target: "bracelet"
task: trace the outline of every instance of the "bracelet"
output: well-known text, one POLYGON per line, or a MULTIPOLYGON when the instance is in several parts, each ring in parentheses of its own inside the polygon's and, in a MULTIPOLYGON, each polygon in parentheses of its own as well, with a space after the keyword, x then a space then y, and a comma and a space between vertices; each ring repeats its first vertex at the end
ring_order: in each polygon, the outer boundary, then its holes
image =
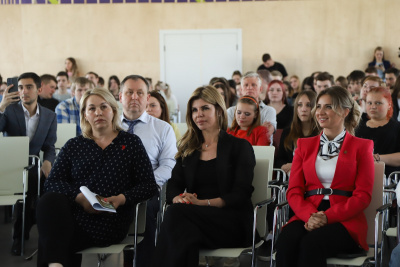
POLYGON ((211 206, 210 201, 211 200, 207 199, 208 206, 211 206))

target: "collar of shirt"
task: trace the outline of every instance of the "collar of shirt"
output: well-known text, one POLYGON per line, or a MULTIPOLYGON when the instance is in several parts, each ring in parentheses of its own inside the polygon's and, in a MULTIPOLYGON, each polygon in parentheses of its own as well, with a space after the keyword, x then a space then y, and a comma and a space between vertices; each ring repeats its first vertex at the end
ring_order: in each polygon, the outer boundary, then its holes
POLYGON ((259 104, 260 109, 261 109, 267 106, 263 101, 260 101, 259 104))
POLYGON ((75 95, 73 98, 73 103, 77 108, 78 106, 78 111, 79 109, 79 104, 76 100, 75 95))
MULTIPOLYGON (((135 120, 138 120, 143 123, 145 123, 147 124, 149 120, 149 116, 145 110, 140 117, 135 120)), ((121 117, 122 128, 127 131, 129 129, 129 125, 128 124, 123 121, 126 120, 130 121, 130 120, 126 118, 124 114, 122 114, 121 117)))
MULTIPOLYGON (((30 114, 29 112, 21 102, 21 105, 23 109, 25 116, 28 116, 29 119, 31 117, 30 114)), ((32 117, 35 116, 39 116, 39 108, 37 104, 36 107, 36 112, 32 117)))

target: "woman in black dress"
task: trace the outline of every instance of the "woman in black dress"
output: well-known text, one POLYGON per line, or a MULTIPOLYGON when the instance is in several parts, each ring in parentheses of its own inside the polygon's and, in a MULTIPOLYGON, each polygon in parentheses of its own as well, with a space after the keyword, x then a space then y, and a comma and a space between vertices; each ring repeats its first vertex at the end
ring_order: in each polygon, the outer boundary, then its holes
POLYGON ((288 104, 283 82, 276 80, 272 80, 268 85, 267 93, 265 98, 264 103, 272 107, 276 110, 277 124, 277 129, 283 129, 287 127, 291 124, 293 117, 293 107, 288 104))
POLYGON ((400 170, 400 123, 393 118, 392 119, 393 112, 391 95, 389 90, 384 87, 373 87, 368 91, 366 98, 366 111, 370 120, 362 120, 359 125, 356 131, 356 136, 367 139, 373 140, 374 144, 374 156, 375 160, 385 162, 385 173, 387 177, 391 172, 400 170))
POLYGON ((82 135, 68 141, 61 150, 48 178, 45 183, 45 193, 38 203, 37 212, 37 223, 39 234, 38 266, 71 266, 75 267, 81 265, 81 255, 75 252, 93 246, 107 246, 121 241, 125 238, 134 215, 135 203, 148 199, 158 191, 151 164, 141 140, 135 135, 127 133, 119 126, 118 103, 108 90, 98 88, 86 92, 80 101, 80 112, 82 135), (116 209, 116 213, 96 211, 80 191, 80 186, 85 186, 91 191, 101 196, 116 209))
POLYGON ((172 177, 168 182, 166 196, 167 202, 171 203, 165 214, 157 244, 152 266, 191 267, 198 266, 200 248, 242 247, 250 245, 252 240, 252 209, 251 196, 253 191, 252 182, 255 163, 254 151, 248 141, 234 137, 226 133, 227 125, 227 115, 223 98, 213 86, 207 86, 196 89, 189 100, 186 119, 188 126, 188 130, 182 138, 178 145, 177 162, 172 172, 172 177))

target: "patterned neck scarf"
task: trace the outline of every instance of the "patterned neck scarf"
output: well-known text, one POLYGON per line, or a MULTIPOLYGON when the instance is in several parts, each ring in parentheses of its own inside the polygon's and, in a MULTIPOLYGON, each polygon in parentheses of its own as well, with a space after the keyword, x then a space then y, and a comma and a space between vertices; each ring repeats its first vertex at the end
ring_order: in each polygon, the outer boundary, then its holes
POLYGON ((346 133, 345 128, 342 132, 331 141, 330 142, 324 132, 323 135, 322 133, 320 140, 320 156, 325 160, 327 160, 331 158, 331 157, 338 156, 338 154, 340 150, 341 145, 344 139, 346 133))

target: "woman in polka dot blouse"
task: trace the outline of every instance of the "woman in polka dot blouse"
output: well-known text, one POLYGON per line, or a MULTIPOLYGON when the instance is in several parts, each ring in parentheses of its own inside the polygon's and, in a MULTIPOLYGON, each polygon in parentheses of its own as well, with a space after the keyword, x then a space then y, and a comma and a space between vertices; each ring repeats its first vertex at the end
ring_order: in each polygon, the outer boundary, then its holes
POLYGON ((118 105, 111 93, 103 89, 94 89, 85 93, 81 100, 80 114, 82 131, 82 135, 68 141, 61 150, 48 178, 45 183, 45 193, 39 202, 37 210, 37 222, 39 234, 38 266, 80 266, 81 256, 74 252, 93 246, 107 246, 111 244, 120 242, 126 236, 129 226, 133 219, 134 204, 149 198, 156 193, 157 187, 149 158, 141 141, 137 136, 124 132, 119 125, 118 105), (102 196, 116 208, 116 213, 95 211, 80 190, 80 186, 86 186, 93 192, 102 196))

